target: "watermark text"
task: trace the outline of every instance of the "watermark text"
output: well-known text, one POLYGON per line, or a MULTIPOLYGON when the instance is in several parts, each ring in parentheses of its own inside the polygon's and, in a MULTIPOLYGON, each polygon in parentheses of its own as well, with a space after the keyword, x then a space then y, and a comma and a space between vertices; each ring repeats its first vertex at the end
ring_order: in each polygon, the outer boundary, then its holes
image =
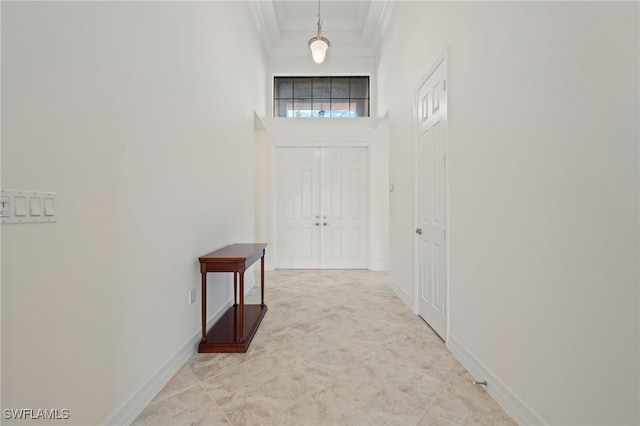
POLYGON ((68 409, 36 409, 28 408, 10 409, 3 409, 3 418, 6 420, 66 420, 70 418, 70 414, 68 409))

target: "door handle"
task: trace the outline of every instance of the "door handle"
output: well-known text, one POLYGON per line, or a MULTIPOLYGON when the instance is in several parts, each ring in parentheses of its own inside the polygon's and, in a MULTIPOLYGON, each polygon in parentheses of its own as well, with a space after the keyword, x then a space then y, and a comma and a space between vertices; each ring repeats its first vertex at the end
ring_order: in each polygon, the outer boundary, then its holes
POLYGON ((326 226, 330 224, 326 222, 323 222, 323 226, 326 226))
POLYGON ((422 235, 422 230, 421 228, 417 228, 415 231, 415 233, 416 233, 420 235, 422 235))
POLYGON ((321 224, 318 222, 317 222, 313 225, 318 226, 321 224))

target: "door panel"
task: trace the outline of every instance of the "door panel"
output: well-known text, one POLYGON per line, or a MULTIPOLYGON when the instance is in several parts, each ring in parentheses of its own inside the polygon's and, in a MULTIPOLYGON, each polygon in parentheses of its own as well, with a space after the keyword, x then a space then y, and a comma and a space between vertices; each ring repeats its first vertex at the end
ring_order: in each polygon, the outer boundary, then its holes
POLYGON ((322 232, 322 267, 327 268, 368 268, 368 262, 368 152, 366 148, 323 148, 322 163, 322 192, 323 228, 331 232, 322 232))
POLYGON ((275 241, 276 264, 282 268, 320 268, 319 255, 320 228, 319 221, 315 216, 319 210, 319 198, 318 189, 320 173, 318 160, 319 152, 317 148, 278 148, 276 162, 276 226, 278 230, 275 241))
POLYGON ((446 104, 446 62, 442 61, 419 88, 418 95, 417 189, 416 263, 417 267, 416 276, 418 292, 418 312, 425 320, 442 338, 446 340, 447 320, 446 312, 447 300, 447 289, 446 204, 447 197, 446 174, 446 147, 447 137, 446 104))

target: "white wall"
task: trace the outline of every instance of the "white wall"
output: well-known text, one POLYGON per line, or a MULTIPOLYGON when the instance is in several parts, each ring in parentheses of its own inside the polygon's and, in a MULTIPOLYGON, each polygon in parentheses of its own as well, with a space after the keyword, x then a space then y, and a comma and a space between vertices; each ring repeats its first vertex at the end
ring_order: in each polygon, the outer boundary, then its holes
POLYGON ((489 391, 500 385, 528 416, 552 424, 639 424, 640 379, 639 356, 639 127, 639 3, 532 2, 470 3, 397 2, 378 60, 379 111, 389 111, 390 181, 396 185, 390 196, 390 276, 403 293, 413 296, 413 155, 414 145, 413 98, 417 83, 443 50, 449 45, 450 219, 450 345, 489 374, 489 391))
MULTIPOLYGON (((267 131, 262 120, 256 116, 254 121, 254 242, 265 242, 271 244, 265 252, 265 269, 273 270, 273 246, 271 236, 271 156, 272 148, 267 131)), ((254 268, 257 274, 260 268, 254 268)))
MULTIPOLYGON (((180 351, 194 351, 200 330, 200 301, 188 306, 188 289, 201 286, 197 256, 230 243, 253 240, 253 113, 264 115, 266 61, 246 3, 188 3, 139 2, 2 3, 2 188, 55 191, 59 193, 57 224, 2 225, 2 408, 69 408, 72 424, 95 424, 126 417, 126 410, 156 376, 166 373, 180 351)), ((228 285, 210 285, 209 314, 213 314, 231 298, 228 285)), ((212 277, 210 281, 228 284, 228 277, 212 277)))
POLYGON ((389 150, 388 137, 389 133, 388 120, 388 115, 377 119, 377 125, 375 129, 373 147, 371 151, 371 162, 372 166, 371 175, 371 206, 372 210, 371 223, 372 230, 370 263, 370 269, 375 270, 388 271, 389 267, 389 157, 389 150))

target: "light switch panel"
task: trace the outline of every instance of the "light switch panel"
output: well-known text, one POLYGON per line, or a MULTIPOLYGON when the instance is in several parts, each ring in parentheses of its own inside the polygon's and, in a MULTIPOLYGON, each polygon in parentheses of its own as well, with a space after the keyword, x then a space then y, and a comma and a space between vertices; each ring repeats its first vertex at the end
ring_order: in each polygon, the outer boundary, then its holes
POLYGON ((57 198, 58 194, 54 192, 42 192, 26 190, 16 190, 2 189, 0 201, 0 215, 2 224, 52 223, 57 221, 57 198))

